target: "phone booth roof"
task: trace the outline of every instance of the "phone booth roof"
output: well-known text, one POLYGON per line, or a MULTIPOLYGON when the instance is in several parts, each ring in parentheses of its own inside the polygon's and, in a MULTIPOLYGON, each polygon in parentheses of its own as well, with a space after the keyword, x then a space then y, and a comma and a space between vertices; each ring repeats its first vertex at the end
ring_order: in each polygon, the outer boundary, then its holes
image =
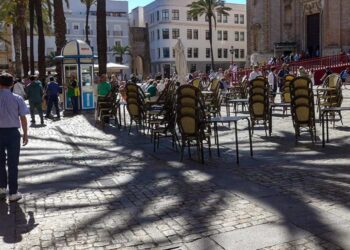
POLYGON ((61 55, 56 57, 56 58, 60 60, 71 59, 88 59, 92 60, 97 57, 93 55, 93 52, 90 46, 85 42, 81 40, 73 40, 69 42, 62 48, 61 55))

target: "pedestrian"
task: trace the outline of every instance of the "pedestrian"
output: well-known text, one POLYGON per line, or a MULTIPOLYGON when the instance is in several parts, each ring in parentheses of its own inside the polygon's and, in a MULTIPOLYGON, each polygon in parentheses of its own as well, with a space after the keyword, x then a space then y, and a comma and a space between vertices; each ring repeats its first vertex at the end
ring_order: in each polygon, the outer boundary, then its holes
POLYGON ((330 68, 331 67, 326 67, 324 75, 322 76, 320 80, 321 82, 322 84, 323 82, 327 77, 333 73, 330 68))
POLYGON ((80 95, 79 87, 74 74, 73 75, 72 73, 70 82, 68 85, 67 97, 70 98, 73 111, 73 114, 77 114, 78 113, 79 105, 78 99, 80 95))
POLYGON ((36 76, 31 76, 30 78, 31 82, 27 87, 26 89, 27 95, 29 101, 31 118, 31 124, 35 124, 35 111, 36 109, 40 117, 41 122, 42 126, 44 123, 42 107, 42 104, 43 90, 41 82, 37 80, 36 76))
POLYGON ((283 91, 281 91, 282 89, 284 84, 284 80, 285 76, 289 74, 288 65, 289 64, 283 63, 281 68, 279 72, 278 71, 278 75, 279 89, 281 93, 283 91))
POLYGON ((98 85, 98 95, 101 96, 106 96, 111 90, 111 84, 107 81, 107 77, 106 74, 102 74, 100 77, 100 83, 98 85))
POLYGON ((25 99, 26 95, 24 88, 24 86, 21 79, 19 78, 17 78, 14 83, 13 88, 13 93, 14 93, 20 96, 24 99, 25 99))
POLYGON ((309 74, 308 74, 303 66, 300 66, 298 69, 298 74, 297 75, 301 77, 309 77, 309 74))
POLYGON ((20 152, 20 142, 21 136, 18 129, 22 126, 23 134, 23 147, 28 143, 27 124, 26 115, 30 113, 22 97, 12 93, 10 90, 13 84, 13 77, 9 74, 5 73, 0 76, 0 200, 6 199, 6 190, 8 185, 9 191, 9 201, 12 202, 20 200, 22 196, 18 191, 18 168, 20 152), (6 161, 7 163, 7 170, 6 167, 6 161))
POLYGON ((54 104, 56 111, 57 119, 60 119, 60 113, 58 103, 58 97, 60 93, 61 89, 57 82, 55 81, 54 77, 51 76, 49 80, 51 81, 47 84, 46 94, 48 101, 48 106, 45 118, 50 118, 51 114, 52 107, 54 104))
POLYGON ((272 91, 272 96, 271 100, 273 104, 276 96, 276 95, 278 83, 278 78, 276 74, 277 72, 277 70, 275 66, 272 66, 270 70, 270 72, 268 76, 268 83, 269 81, 270 88, 272 91))
POLYGON ((249 76, 248 80, 250 81, 255 79, 259 76, 263 76, 262 75, 261 71, 259 71, 259 67, 258 65, 254 65, 253 70, 249 75, 249 76))

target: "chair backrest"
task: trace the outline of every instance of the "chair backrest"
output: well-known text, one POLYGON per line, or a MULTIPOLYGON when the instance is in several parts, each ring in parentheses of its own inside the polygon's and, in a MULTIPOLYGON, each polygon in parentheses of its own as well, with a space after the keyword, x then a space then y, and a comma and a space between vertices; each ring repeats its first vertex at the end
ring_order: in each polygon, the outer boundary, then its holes
POLYGON ((215 92, 219 87, 219 82, 221 82, 217 79, 213 79, 210 84, 209 89, 211 91, 215 92))
POLYGON ((249 109, 250 115, 252 120, 267 120, 268 118, 269 104, 269 86, 267 80, 264 78, 257 78, 251 81, 250 80, 249 97, 249 109))
POLYGON ((288 74, 284 76, 284 81, 291 81, 296 77, 294 75, 288 74))
POLYGON ((324 82, 323 86, 329 88, 338 88, 336 87, 341 86, 342 82, 341 78, 339 74, 334 73, 327 76, 327 77, 324 82))
POLYGON ((290 86, 291 80, 286 80, 284 83, 283 87, 282 85, 282 96, 281 94, 282 102, 285 103, 291 103, 290 86))
POLYGON ((195 79, 192 81, 192 85, 197 88, 200 88, 200 79, 195 79))
POLYGON ((314 102, 313 92, 312 87, 312 83, 310 79, 306 77, 295 77, 290 84, 291 104, 291 111, 294 124, 298 126, 306 126, 313 127, 315 123, 314 102))

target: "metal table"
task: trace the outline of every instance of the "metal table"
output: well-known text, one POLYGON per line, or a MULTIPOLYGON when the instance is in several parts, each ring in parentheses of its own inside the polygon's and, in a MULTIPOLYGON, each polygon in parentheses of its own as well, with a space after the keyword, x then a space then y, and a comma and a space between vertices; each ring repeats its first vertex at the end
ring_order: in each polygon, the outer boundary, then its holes
POLYGON ((235 135, 236 153, 236 163, 239 164, 239 152, 238 137, 237 122, 241 120, 247 120, 248 124, 249 139, 250 147, 250 153, 252 157, 253 155, 252 141, 251 128, 250 117, 248 116, 233 116, 231 117, 216 117, 212 118, 207 122, 214 123, 214 132, 215 140, 217 144, 217 153, 219 157, 220 155, 219 145, 218 130, 217 123, 229 123, 229 125, 232 121, 235 125, 235 135))
POLYGON ((230 111, 230 104, 233 104, 234 106, 234 110, 236 116, 237 114, 237 104, 242 104, 242 112, 243 110, 243 104, 248 104, 249 102, 249 100, 247 99, 230 99, 226 101, 226 106, 227 116, 229 116, 231 112, 230 111))

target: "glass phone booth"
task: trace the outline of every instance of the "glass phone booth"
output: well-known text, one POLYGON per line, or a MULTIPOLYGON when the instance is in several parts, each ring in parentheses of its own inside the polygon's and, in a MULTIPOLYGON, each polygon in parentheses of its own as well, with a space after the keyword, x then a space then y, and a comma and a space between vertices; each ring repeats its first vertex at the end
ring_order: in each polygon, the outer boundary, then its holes
POLYGON ((62 50, 61 56, 57 57, 57 58, 62 60, 63 74, 63 85, 65 90, 64 97, 64 104, 65 110, 71 110, 72 108, 71 101, 68 95, 68 88, 74 80, 77 84, 77 88, 74 90, 74 94, 78 96, 78 100, 79 110, 87 110, 95 108, 95 99, 94 88, 93 73, 94 56, 91 48, 88 44, 83 41, 79 40, 75 40, 68 42, 62 50))

